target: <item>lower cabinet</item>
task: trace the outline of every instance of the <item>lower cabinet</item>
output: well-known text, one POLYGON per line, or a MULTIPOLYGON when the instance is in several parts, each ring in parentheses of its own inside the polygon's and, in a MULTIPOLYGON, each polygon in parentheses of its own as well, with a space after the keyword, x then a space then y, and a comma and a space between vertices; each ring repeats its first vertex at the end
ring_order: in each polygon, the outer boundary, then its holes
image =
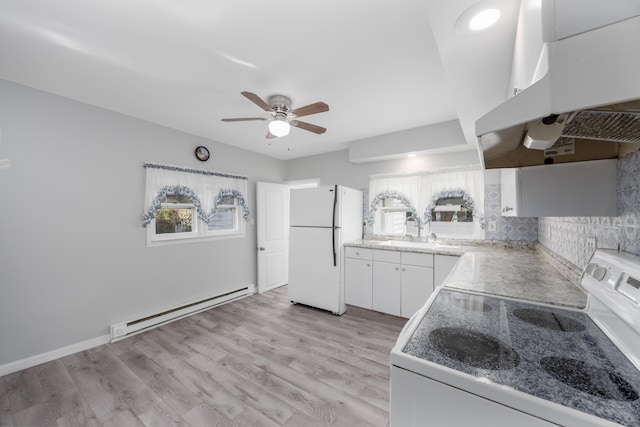
POLYGON ((374 310, 398 316, 401 316, 401 264, 397 264, 385 262, 374 261, 373 266, 372 307, 374 310))
POLYGON ((401 288, 401 317, 409 318, 423 306, 434 290, 433 281, 433 269, 429 267, 416 266, 410 265, 403 265, 401 288))
POLYGON ((345 272, 346 304, 353 305, 407 318, 412 316, 427 300, 433 291, 434 287, 433 255, 426 253, 405 252, 385 250, 363 250, 359 248, 347 247, 345 258, 345 272))
POLYGON ((371 250, 356 248, 347 247, 345 262, 345 303, 351 305, 372 309, 372 270, 371 250))

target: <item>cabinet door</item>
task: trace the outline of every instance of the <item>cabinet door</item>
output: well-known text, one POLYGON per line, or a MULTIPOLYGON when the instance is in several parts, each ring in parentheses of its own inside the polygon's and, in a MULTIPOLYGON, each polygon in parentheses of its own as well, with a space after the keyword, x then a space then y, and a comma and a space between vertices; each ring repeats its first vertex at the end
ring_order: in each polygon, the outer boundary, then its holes
POLYGON ((444 281, 447 276, 451 271, 459 259, 459 256, 455 256, 435 254, 434 281, 434 287, 440 286, 444 281))
POLYGON ((401 279, 401 265, 392 263, 380 262, 373 262, 373 309, 382 312, 398 316, 401 314, 401 291, 400 287, 401 279))
POLYGON ((348 304, 369 309, 372 308, 372 261, 350 258, 345 258, 345 302, 348 304))
POLYGON ((408 318, 410 317, 425 304, 427 300, 434 290, 434 285, 433 268, 407 265, 402 265, 401 270, 401 316, 408 318))
POLYGON ((518 198, 519 194, 518 185, 518 177, 519 169, 515 168, 510 169, 503 169, 500 171, 501 179, 501 212, 503 216, 518 216, 518 198))

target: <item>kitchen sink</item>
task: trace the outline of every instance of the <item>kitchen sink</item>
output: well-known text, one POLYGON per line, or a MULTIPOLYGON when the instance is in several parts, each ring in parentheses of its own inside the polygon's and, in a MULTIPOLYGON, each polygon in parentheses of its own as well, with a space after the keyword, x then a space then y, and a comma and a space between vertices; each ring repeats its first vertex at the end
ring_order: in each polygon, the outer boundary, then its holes
POLYGON ((402 248, 430 249, 437 250, 435 249, 459 248, 459 246, 441 244, 436 242, 426 242, 408 241, 388 240, 380 243, 381 246, 386 246, 402 248))

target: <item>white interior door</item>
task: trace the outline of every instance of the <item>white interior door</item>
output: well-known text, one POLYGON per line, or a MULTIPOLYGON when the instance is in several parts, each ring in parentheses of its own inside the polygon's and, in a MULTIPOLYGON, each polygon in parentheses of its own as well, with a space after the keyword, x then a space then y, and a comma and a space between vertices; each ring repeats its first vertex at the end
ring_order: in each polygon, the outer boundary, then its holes
POLYGON ((289 193, 290 189, 289 185, 261 182, 257 182, 257 215, 258 275, 258 292, 261 293, 274 288, 288 283, 288 268, 289 220, 289 193))

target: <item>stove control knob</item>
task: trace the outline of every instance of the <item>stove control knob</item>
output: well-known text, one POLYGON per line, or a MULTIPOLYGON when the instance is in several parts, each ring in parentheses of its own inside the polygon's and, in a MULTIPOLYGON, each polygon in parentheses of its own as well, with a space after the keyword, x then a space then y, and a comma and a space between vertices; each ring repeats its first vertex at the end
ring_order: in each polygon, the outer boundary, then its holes
POLYGON ((596 280, 601 281, 605 278, 607 271, 608 270, 604 267, 597 267, 594 271, 592 275, 596 280))
POLYGON ((597 263, 590 263, 586 266, 585 270, 586 274, 587 274, 593 277, 593 274, 595 270, 599 267, 597 263))
POLYGON ((598 264, 594 262, 587 265, 585 269, 585 273, 589 275, 598 281, 602 281, 606 276, 608 271, 606 267, 599 266, 598 264))

